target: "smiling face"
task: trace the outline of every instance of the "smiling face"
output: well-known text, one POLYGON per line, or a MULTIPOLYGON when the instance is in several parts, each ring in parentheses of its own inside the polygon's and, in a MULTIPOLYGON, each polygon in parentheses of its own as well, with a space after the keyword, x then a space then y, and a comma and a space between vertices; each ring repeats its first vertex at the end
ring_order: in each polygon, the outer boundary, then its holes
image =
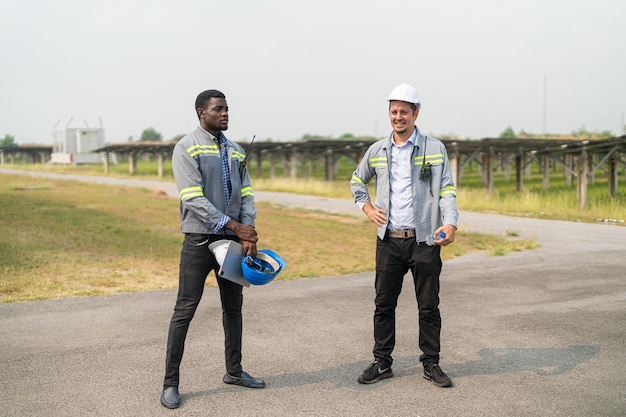
POLYGON ((402 101, 394 100, 390 101, 389 110, 390 122, 396 137, 407 140, 413 132, 414 125, 419 113, 419 109, 413 109, 410 103, 402 101))
POLYGON ((200 123, 202 127, 216 137, 219 135, 219 131, 224 131, 228 129, 228 106, 226 101, 224 98, 216 97, 212 97, 205 102, 204 108, 198 108, 197 111, 200 123))

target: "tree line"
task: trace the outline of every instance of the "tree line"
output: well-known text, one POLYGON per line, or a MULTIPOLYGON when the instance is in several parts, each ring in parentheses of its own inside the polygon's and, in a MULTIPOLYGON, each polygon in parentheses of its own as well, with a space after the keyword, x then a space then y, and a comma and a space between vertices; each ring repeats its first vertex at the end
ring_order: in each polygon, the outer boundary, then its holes
MULTIPOLYGON (((611 130, 593 131, 588 130, 583 127, 568 134, 558 133, 553 133, 539 134, 526 131, 522 129, 516 132, 510 125, 500 133, 499 138, 536 138, 573 139, 599 139, 608 138, 616 136, 611 130)), ((376 140, 376 137, 367 135, 356 136, 350 133, 346 133, 338 137, 317 135, 307 133, 301 136, 300 141, 327 140, 366 141, 376 140)), ((158 142, 163 141, 163 135, 151 126, 142 131, 142 133, 138 140, 140 142, 158 142)), ((0 149, 5 149, 19 146, 15 141, 15 137, 9 134, 6 134, 0 141, 0 149)), ((429 135, 440 139, 451 140, 463 140, 460 136, 452 133, 439 135, 429 133, 429 135)), ((183 137, 183 133, 172 138, 171 141, 176 141, 183 137)), ((626 134, 626 125, 625 125, 621 134, 626 134)), ((273 138, 266 138, 265 141, 273 141, 273 138)), ((134 141, 131 135, 128 141, 134 141)))

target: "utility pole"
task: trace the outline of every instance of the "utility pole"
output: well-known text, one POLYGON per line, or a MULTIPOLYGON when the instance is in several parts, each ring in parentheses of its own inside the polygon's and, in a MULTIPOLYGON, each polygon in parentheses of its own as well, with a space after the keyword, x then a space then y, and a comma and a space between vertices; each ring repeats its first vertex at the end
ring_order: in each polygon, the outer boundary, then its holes
POLYGON ((543 135, 545 138, 546 134, 546 115, 547 111, 546 107, 547 95, 546 88, 547 90, 547 77, 544 73, 543 93, 543 135))

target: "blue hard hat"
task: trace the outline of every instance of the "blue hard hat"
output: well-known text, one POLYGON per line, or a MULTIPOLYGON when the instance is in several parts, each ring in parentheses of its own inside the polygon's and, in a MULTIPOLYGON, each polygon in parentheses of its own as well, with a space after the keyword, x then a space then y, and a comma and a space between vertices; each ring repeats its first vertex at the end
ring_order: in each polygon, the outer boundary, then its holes
POLYGON ((250 256, 244 256, 241 262, 241 266, 244 278, 252 284, 255 285, 263 285, 272 281, 280 272, 285 267, 286 263, 278 254, 270 250, 265 249, 257 251, 257 256, 254 258, 250 256))

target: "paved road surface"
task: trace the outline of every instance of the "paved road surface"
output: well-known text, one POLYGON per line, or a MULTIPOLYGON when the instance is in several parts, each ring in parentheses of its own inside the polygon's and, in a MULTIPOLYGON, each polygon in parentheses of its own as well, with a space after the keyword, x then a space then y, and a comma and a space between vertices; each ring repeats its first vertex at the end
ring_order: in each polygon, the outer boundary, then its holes
MULTIPOLYGON (((456 382, 452 389, 437 388, 422 378, 417 346, 416 309, 411 280, 407 278, 398 308, 394 378, 369 386, 359 385, 355 378, 371 361, 373 296, 373 273, 367 273, 281 282, 246 289, 244 309, 244 368, 267 381, 267 389, 252 390, 223 384, 223 340, 217 289, 208 287, 191 327, 182 369, 182 408, 168 411, 159 404, 166 334, 176 290, 0 305, 0 416, 424 416, 626 416, 626 227, 541 220, 461 212, 461 228, 503 234, 510 229, 539 240, 542 248, 502 257, 471 255, 445 262, 442 277, 442 366, 456 382)), ((257 199, 338 212, 356 212, 352 203, 339 200, 257 192, 257 199)), ((157 187, 176 193, 161 182, 130 184, 157 187)), ((342 248, 346 253, 359 248, 342 248)))

